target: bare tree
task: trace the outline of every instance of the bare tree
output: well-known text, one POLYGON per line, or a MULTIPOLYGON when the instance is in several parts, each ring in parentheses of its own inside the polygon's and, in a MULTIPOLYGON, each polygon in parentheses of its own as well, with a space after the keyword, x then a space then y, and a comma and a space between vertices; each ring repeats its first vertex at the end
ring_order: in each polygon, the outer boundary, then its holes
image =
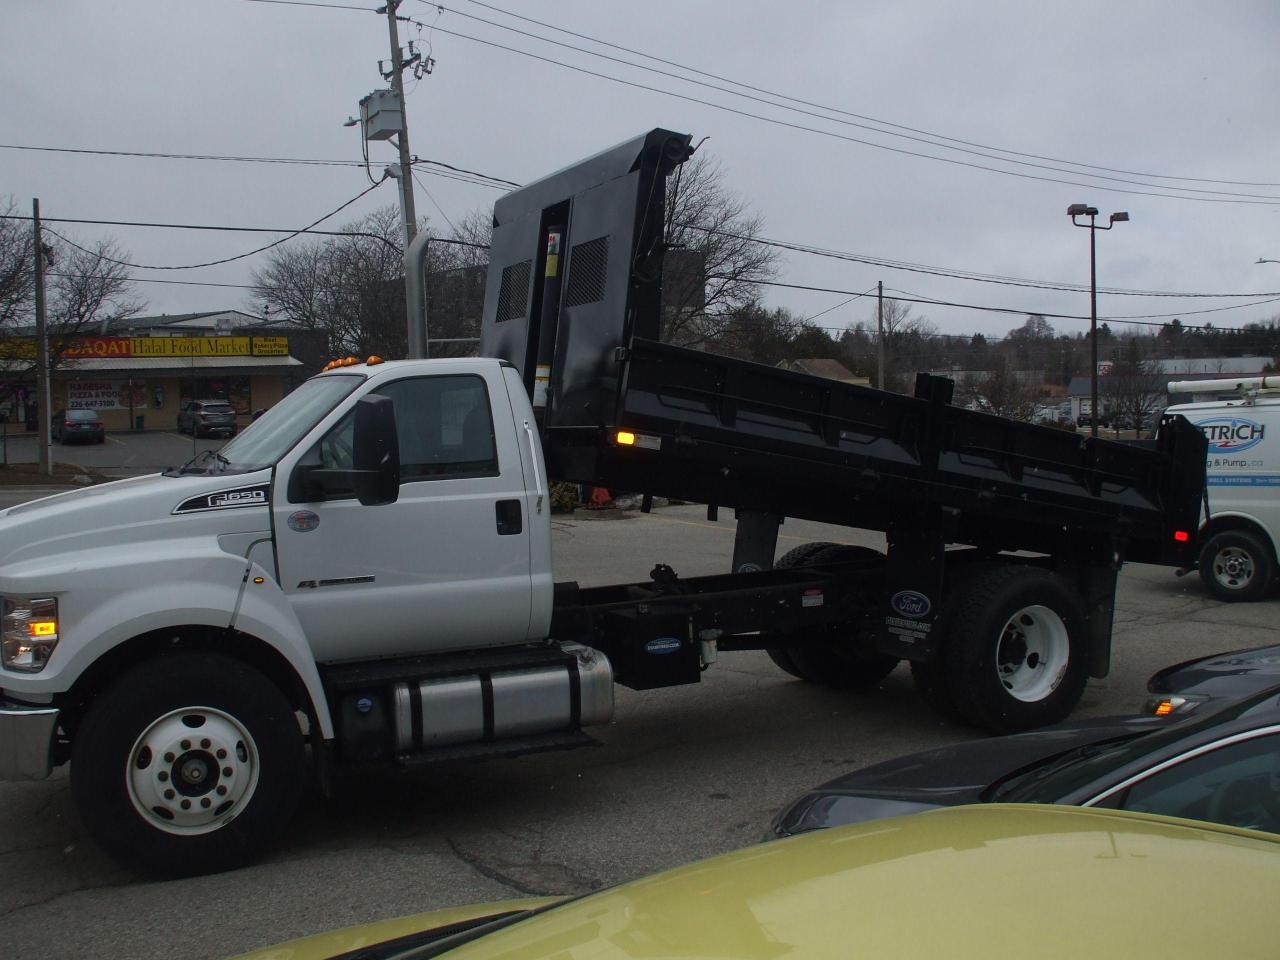
POLYGON ((1106 375, 1099 379, 1100 403, 1115 429, 1128 428, 1140 429, 1145 425, 1151 423, 1167 402, 1166 386, 1167 378, 1160 374, 1159 361, 1151 357, 1149 351, 1155 349, 1155 338, 1130 337, 1119 351, 1106 375))
POLYGON ((269 305, 272 313, 304 328, 327 333, 330 354, 404 356, 407 348, 403 285, 402 234, 398 208, 387 205, 341 228, 345 235, 317 241, 297 241, 273 249, 264 267, 254 272, 255 295, 269 305))
POLYGON ((988 412, 1019 420, 1031 420, 1041 393, 1037 386, 1026 383, 1011 367, 1007 356, 1002 353, 996 356, 989 371, 973 384, 974 393, 982 398, 982 408, 988 412))
MULTIPOLYGON (((135 293, 125 252, 112 238, 84 242, 46 230, 42 237, 46 266, 46 313, 50 343, 50 368, 74 364, 66 355, 70 342, 77 337, 104 331, 111 322, 138 314, 146 305, 135 293)), ((7 383, 16 383, 35 370, 34 231, 27 220, 0 219, 0 357, 13 373, 7 383)), ((0 209, 5 215, 16 215, 16 207, 10 197, 0 209)), ((10 388, 0 386, 0 398, 10 388)))
POLYGON ((759 300, 759 284, 774 277, 778 250, 756 242, 763 227, 763 217, 751 211, 748 202, 725 186, 723 169, 718 162, 702 153, 685 163, 668 184, 667 254, 664 268, 663 322, 661 340, 687 346, 703 345, 723 337, 730 328, 732 315, 759 300))

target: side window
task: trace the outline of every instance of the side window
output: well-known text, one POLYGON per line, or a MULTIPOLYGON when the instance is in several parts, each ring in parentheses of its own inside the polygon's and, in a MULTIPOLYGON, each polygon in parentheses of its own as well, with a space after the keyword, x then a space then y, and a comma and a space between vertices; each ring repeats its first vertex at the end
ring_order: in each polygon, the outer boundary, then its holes
POLYGON ((1191 758, 1147 777, 1097 805, 1222 823, 1272 832, 1280 832, 1280 734, 1273 733, 1229 744, 1191 758))
POLYGON ((402 482, 498 475, 498 465, 492 418, 484 379, 473 375, 427 377, 397 381, 380 388, 379 393, 391 397, 394 402, 398 434, 402 482))

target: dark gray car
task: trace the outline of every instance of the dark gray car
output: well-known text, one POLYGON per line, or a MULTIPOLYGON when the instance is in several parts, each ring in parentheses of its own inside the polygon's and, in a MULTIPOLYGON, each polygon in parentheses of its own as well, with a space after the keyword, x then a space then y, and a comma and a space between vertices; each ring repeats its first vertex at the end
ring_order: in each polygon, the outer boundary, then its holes
POLYGON ((94 410, 86 409, 58 410, 51 419, 51 439, 62 444, 78 442, 101 444, 105 442, 105 429, 102 421, 94 410))
POLYGON ((1146 712, 1162 716, 1180 716, 1193 712, 1203 712, 1218 702, 1238 700, 1280 683, 1280 644, 1265 647, 1227 652, 1187 661, 1164 668, 1151 676, 1146 687, 1151 695, 1146 704, 1146 712))
POLYGON ((235 410, 228 401, 212 399, 206 400, 189 400, 183 403, 177 418, 177 429, 181 432, 189 432, 195 437, 217 434, 233 437, 237 431, 235 410))
POLYGON ((1062 725, 1021 734, 969 742, 891 760, 842 776, 810 791, 784 808, 771 825, 770 837, 783 837, 812 830, 949 806, 985 802, 1053 803, 1134 810, 1280 832, 1280 686, 1246 699, 1222 705, 1218 710, 1174 721, 1156 717, 1115 718, 1062 725))

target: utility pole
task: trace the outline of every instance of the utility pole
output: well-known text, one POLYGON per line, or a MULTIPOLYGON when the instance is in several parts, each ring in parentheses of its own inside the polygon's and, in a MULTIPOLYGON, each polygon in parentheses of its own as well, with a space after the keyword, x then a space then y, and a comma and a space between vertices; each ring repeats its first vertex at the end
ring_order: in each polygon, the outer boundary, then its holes
POLYGON ((39 471, 46 475, 52 475, 51 446, 51 392, 49 380, 49 359, 44 274, 44 254, 38 198, 33 198, 35 307, 36 311, 37 364, 36 376, 38 397, 37 413, 39 452, 39 471))
POLYGON ((384 8, 388 21, 391 61, 390 81, 396 98, 400 105, 401 126, 397 139, 400 173, 398 181, 404 226, 406 250, 416 235, 416 216, 411 175, 411 157, 409 148, 407 124, 407 106, 404 95, 402 72, 405 67, 400 48, 398 36, 397 13, 401 0, 389 0, 384 8))
POLYGON ((877 388, 883 390, 885 375, 885 354, 883 312, 883 282, 879 280, 877 285, 878 295, 877 315, 878 323, 878 361, 877 388))

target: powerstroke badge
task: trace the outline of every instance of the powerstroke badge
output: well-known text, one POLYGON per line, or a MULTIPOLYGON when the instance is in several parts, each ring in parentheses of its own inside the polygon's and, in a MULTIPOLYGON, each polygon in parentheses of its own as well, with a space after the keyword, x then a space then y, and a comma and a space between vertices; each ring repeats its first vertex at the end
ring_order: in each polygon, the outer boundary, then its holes
POLYGON ((289 528, 295 532, 303 533, 315 530, 320 522, 320 518, 315 512, 308 510, 299 510, 289 515, 286 522, 289 528))
POLYGON ((181 503, 173 512, 177 514, 231 509, 243 507, 266 506, 269 501, 270 485, 263 484, 254 486, 218 491, 193 497, 181 503))

